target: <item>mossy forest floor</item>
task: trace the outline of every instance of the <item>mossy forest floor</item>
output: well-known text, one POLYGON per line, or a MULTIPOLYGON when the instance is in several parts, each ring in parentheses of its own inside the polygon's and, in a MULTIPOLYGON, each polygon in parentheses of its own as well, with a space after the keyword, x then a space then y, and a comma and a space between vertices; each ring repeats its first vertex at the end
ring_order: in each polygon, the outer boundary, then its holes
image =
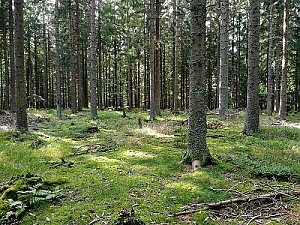
POLYGON ((21 133, 11 130, 12 119, 10 115, 0 115, 0 212, 0 224, 84 224, 122 224, 121 217, 131 216, 147 224, 300 224, 300 196, 292 194, 300 190, 300 143, 299 114, 290 115, 285 125, 271 117, 263 115, 260 135, 246 136, 242 134, 244 113, 236 114, 220 121, 216 115, 208 115, 208 145, 217 165, 192 171, 190 167, 179 163, 186 149, 187 114, 173 115, 169 112, 163 112, 162 116, 153 122, 149 122, 147 112, 139 111, 126 112, 127 117, 122 117, 122 112, 107 110, 98 112, 99 118, 91 121, 88 109, 73 115, 68 111, 63 112, 63 120, 55 119, 55 110, 29 110, 29 132, 21 133), (220 207, 208 208, 206 204, 238 198, 242 199, 220 207), (9 188, 16 189, 12 195, 7 194, 9 188), (24 200, 30 194, 31 200, 24 200))

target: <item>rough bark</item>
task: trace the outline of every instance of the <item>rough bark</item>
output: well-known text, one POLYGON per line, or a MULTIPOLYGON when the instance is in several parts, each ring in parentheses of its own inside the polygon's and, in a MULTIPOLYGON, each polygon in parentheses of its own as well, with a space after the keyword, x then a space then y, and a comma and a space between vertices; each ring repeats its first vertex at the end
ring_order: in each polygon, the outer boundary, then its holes
POLYGON ((246 118, 244 128, 244 133, 248 135, 252 135, 259 132, 259 46, 260 24, 260 0, 250 0, 249 15, 249 24, 248 47, 248 69, 247 92, 247 101, 246 118))
POLYGON ((96 37, 95 18, 95 12, 96 8, 95 4, 95 0, 91 0, 91 18, 90 22, 91 36, 90 55, 91 59, 91 86, 91 116, 92 118, 96 118, 97 116, 97 100, 96 87, 97 83, 96 78, 96 37))
POLYGON ((289 0, 284 0, 284 12, 283 31, 283 39, 282 44, 283 42, 282 69, 281 85, 280 94, 280 101, 279 112, 279 116, 282 120, 286 118, 287 110, 287 81, 288 53, 288 39, 289 19, 289 0))
POLYGON ((227 115, 228 107, 228 64, 229 42, 229 38, 228 25, 229 15, 228 17, 229 9, 229 4, 228 0, 220 0, 220 12, 221 10, 220 19, 221 17, 220 24, 220 57, 219 90, 219 117, 223 117, 227 115))
POLYGON ((205 31, 206 9, 206 0, 191 0, 191 44, 190 67, 190 72, 189 109, 188 141, 188 149, 182 162, 191 164, 195 160, 200 160, 201 164, 204 165, 210 163, 210 154, 206 142, 206 115, 207 111, 206 90, 206 85, 207 79, 205 73, 205 31))
POLYGON ((16 123, 17 129, 20 131, 28 131, 27 119, 27 115, 26 108, 27 107, 25 87, 24 64, 24 38, 23 36, 24 32, 24 28, 23 23, 24 25, 23 12, 24 0, 14 0, 15 14, 15 58, 16 70, 17 98, 16 97, 17 102, 16 123))

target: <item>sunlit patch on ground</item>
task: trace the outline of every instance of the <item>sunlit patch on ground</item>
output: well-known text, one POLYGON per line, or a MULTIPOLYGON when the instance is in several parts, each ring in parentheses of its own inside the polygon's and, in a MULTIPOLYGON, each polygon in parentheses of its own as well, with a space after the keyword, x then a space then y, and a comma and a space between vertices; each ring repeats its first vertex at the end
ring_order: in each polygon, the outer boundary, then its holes
POLYGON ((130 150, 128 150, 123 152, 122 151, 121 156, 123 156, 123 157, 128 159, 137 158, 145 159, 150 158, 154 158, 155 156, 151 154, 143 152, 136 151, 130 150))
POLYGON ((146 135, 153 136, 157 138, 174 138, 174 135, 170 135, 164 134, 158 131, 154 128, 149 127, 145 127, 143 128, 134 130, 138 133, 140 133, 146 135))
POLYGON ((201 190, 201 187, 198 186, 194 184, 192 184, 188 182, 180 181, 182 182, 174 182, 166 185, 165 187, 168 188, 173 188, 180 189, 188 191, 197 191, 201 190))

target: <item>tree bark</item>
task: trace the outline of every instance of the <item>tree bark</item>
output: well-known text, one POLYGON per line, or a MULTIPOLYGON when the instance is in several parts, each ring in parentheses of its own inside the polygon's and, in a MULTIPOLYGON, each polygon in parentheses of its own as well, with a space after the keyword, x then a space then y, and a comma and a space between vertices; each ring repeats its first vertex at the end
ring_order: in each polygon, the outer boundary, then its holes
POLYGON ((259 72, 259 46, 260 24, 260 0, 250 0, 249 15, 249 24, 248 47, 248 69, 247 92, 247 101, 246 118, 244 128, 244 133, 248 135, 252 135, 259 132, 259 72))
POLYGON ((267 112, 268 114, 272 114, 273 110, 273 71, 272 67, 273 57, 273 28, 272 30, 273 22, 273 8, 274 4, 271 4, 270 6, 269 17, 269 27, 268 46, 268 55, 267 72, 268 76, 267 83, 267 112))
POLYGON ((160 0, 156 0, 155 5, 155 107, 156 115, 160 115, 161 103, 161 60, 160 51, 161 53, 160 44, 160 0))
POLYGON ((81 31, 80 27, 81 17, 80 9, 79 0, 76 0, 76 16, 75 18, 76 22, 75 26, 76 44, 75 43, 76 49, 76 74, 78 82, 78 111, 82 111, 83 105, 83 75, 82 64, 81 37, 81 31))
POLYGON ((220 26, 220 70, 219 77, 220 75, 219 82, 219 116, 224 118, 227 114, 228 110, 228 64, 229 42, 228 24, 229 16, 228 17, 229 10, 229 4, 228 0, 221 0, 220 3, 220 8, 221 12, 220 19, 221 17, 220 26))
POLYGON ((90 55, 91 59, 90 62, 91 60, 91 116, 92 118, 96 118, 97 116, 97 102, 96 83, 97 85, 96 76, 96 38, 95 19, 95 11, 96 9, 95 0, 91 0, 91 18, 90 22, 91 36, 90 55))
POLYGON ((206 91, 206 85, 207 79, 205 73, 205 31, 206 9, 206 0, 191 0, 191 44, 190 67, 190 80, 189 103, 189 114, 188 137, 188 149, 182 162, 191 164, 195 160, 200 160, 202 165, 206 165, 210 163, 211 159, 209 151, 206 142, 206 114, 207 110, 206 91))
POLYGON ((284 119, 286 118, 287 110, 287 81, 288 53, 288 40, 289 20, 289 0, 284 0, 284 13, 283 32, 283 41, 282 70, 281 84, 280 95, 279 118, 284 119))
POLYGON ((10 49, 10 98, 10 107, 12 112, 15 112, 16 110, 16 87, 15 68, 15 61, 14 38, 14 18, 12 9, 13 5, 12 4, 12 0, 9 0, 9 31, 10 49))
POLYGON ((23 12, 24 0, 14 0, 15 14, 15 55, 16 71, 17 97, 17 101, 16 124, 18 131, 28 131, 27 119, 27 115, 26 108, 27 107, 25 87, 24 64, 24 38, 23 36, 24 32, 24 28, 23 23, 24 25, 23 12))
POLYGON ((54 24, 55 26, 55 62, 56 82, 56 98, 57 118, 60 119, 61 119, 61 75, 61 58, 60 43, 59 24, 59 0, 56 0, 55 3, 55 12, 54 10, 55 16, 54 24))
POLYGON ((179 62, 180 46, 179 42, 180 32, 179 9, 180 0, 175 0, 174 15, 174 65, 173 92, 173 111, 174 113, 178 113, 178 100, 179 102, 178 95, 178 80, 180 67, 179 66, 179 62))
POLYGON ((150 61, 150 120, 154 120, 154 119, 156 115, 156 108, 155 87, 155 42, 154 44, 155 36, 155 10, 154 12, 155 5, 154 0, 150 0, 150 46, 150 55, 149 53, 150 61))

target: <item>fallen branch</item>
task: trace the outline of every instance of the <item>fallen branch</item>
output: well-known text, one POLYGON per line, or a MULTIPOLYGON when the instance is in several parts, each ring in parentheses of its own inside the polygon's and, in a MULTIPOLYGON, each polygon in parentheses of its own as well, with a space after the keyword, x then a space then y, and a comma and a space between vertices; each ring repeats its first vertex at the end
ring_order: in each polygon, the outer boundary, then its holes
POLYGON ((253 197, 236 198, 218 202, 217 203, 213 203, 207 204, 207 209, 213 209, 220 208, 233 203, 242 202, 250 202, 259 200, 263 200, 267 199, 276 198, 284 196, 295 196, 300 195, 300 191, 293 191, 289 192, 278 192, 267 194, 257 196, 253 197))
POLYGON ((251 223, 252 222, 257 219, 268 219, 270 218, 282 216, 288 214, 286 213, 277 213, 279 214, 274 214, 265 216, 259 215, 255 216, 248 221, 246 225, 250 225, 251 223))
POLYGON ((221 201, 215 203, 205 204, 200 204, 194 205, 192 206, 197 206, 198 208, 180 212, 173 214, 174 217, 195 213, 203 210, 218 209, 228 206, 226 205, 231 205, 232 203, 251 202, 261 200, 266 200, 274 198, 278 198, 284 196, 291 196, 295 197, 299 195, 300 195, 300 189, 299 191, 279 192, 272 193, 260 195, 253 197, 234 198, 232 199, 221 201))

